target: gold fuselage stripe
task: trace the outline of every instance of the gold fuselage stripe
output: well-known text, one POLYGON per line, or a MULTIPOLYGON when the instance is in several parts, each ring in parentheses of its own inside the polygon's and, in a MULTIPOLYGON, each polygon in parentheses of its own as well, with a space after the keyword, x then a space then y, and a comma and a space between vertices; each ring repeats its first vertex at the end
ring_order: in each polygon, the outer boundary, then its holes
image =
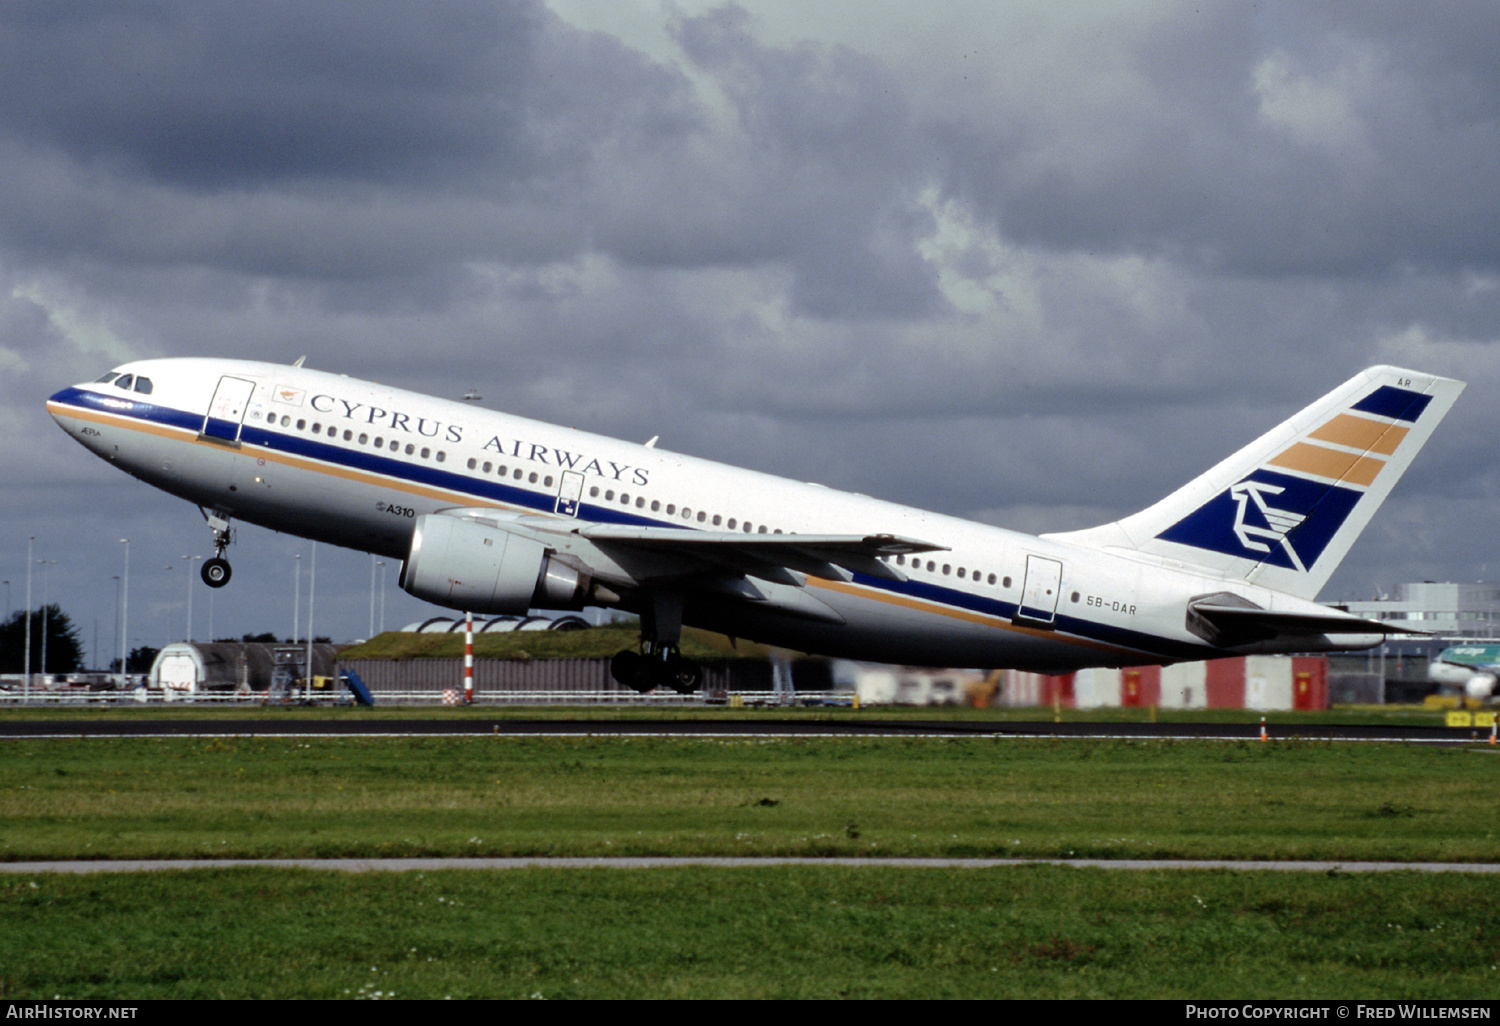
MULTIPOLYGON (((862 585, 812 577, 808 577, 806 585, 868 600, 872 600, 930 615, 935 615, 1057 643, 1133 658, 1151 658, 1149 653, 1076 636, 1017 625, 1002 618, 896 594, 862 585)), ((351 469, 337 465, 289 455, 259 446, 241 445, 239 452, 267 462, 460 505, 473 503, 474 495, 418 485, 401 479, 351 469)), ((48 409, 50 414, 223 450, 224 442, 202 438, 190 430, 160 425, 139 418, 107 413, 49 402, 48 409)))

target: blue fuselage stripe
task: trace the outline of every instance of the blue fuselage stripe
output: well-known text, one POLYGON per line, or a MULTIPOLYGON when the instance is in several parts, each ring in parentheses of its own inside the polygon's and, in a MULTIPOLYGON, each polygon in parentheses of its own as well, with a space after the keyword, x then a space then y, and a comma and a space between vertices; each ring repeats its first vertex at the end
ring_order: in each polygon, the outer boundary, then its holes
MULTIPOLYGON (((245 424, 239 437, 243 444, 391 479, 396 487, 405 484, 444 490, 511 507, 553 514, 557 495, 455 471, 440 469, 289 434, 258 425, 245 424)), ((1054 620, 1055 631, 1141 654, 1143 663, 1153 659, 1178 660, 1207 658, 1205 648, 1059 613, 1054 620)), ((197 433, 202 429, 204 417, 157 404, 73 387, 53 395, 52 402, 197 433)), ((866 588, 951 607, 1009 622, 1015 619, 1017 604, 914 579, 897 581, 855 573, 855 582, 866 588)), ((615 507, 580 501, 577 520, 594 523, 683 529, 681 523, 625 511, 615 507)))

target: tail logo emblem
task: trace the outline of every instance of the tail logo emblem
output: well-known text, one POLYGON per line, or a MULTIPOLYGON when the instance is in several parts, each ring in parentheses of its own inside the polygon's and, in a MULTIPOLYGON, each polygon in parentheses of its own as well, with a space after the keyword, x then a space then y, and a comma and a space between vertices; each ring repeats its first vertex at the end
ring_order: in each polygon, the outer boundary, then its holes
POLYGON ((1281 547, 1296 570, 1305 572, 1306 568, 1287 536, 1306 519, 1306 515, 1272 507, 1267 502, 1265 497, 1278 495, 1285 491, 1282 487, 1252 480, 1246 480, 1232 487, 1229 494, 1236 504, 1236 513, 1233 528, 1236 537, 1245 549, 1270 554, 1272 542, 1281 547), (1246 515, 1252 502, 1265 527, 1246 522, 1246 515))
POLYGON ((1158 535, 1160 539, 1306 573, 1315 564, 1363 495, 1364 491, 1260 468, 1233 484, 1158 535))

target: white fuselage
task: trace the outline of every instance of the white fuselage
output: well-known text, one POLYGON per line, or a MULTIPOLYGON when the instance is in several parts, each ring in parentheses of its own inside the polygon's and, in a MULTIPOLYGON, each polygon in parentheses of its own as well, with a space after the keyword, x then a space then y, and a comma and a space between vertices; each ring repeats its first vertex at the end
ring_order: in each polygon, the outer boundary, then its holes
MULTIPOLYGON (((264 363, 204 358, 143 361, 119 368, 136 379, 127 389, 113 382, 83 383, 53 395, 48 409, 67 432, 91 451, 149 484, 220 514, 288 533, 395 558, 406 558, 416 518, 443 510, 483 508, 592 523, 762 534, 888 534, 942 545, 946 550, 888 560, 905 581, 856 574, 851 581, 806 577, 803 588, 838 617, 806 618, 713 591, 689 591, 682 615, 686 623, 808 651, 890 662, 1056 670, 1199 659, 1222 654, 1186 628, 1186 602, 1193 596, 1230 591, 1265 609, 1322 608, 1248 583, 972 522, 319 371, 264 363)), ((628 592, 628 569, 601 565, 594 574, 628 592)), ((1339 648, 1374 644, 1378 636, 1344 637, 1339 648)))

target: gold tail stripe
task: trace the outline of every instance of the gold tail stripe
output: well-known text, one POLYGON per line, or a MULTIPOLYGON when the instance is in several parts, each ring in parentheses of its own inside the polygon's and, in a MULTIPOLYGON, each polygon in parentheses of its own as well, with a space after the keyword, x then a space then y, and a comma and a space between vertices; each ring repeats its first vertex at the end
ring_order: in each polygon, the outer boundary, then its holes
POLYGON ((1344 482, 1367 486, 1373 482, 1384 465, 1384 461, 1299 442, 1293 445, 1269 461, 1270 465, 1344 482))
POLYGON ((1311 438, 1356 449, 1387 455, 1392 455, 1408 433, 1408 428, 1392 424, 1387 424, 1348 414, 1340 414, 1310 433, 1311 438))

